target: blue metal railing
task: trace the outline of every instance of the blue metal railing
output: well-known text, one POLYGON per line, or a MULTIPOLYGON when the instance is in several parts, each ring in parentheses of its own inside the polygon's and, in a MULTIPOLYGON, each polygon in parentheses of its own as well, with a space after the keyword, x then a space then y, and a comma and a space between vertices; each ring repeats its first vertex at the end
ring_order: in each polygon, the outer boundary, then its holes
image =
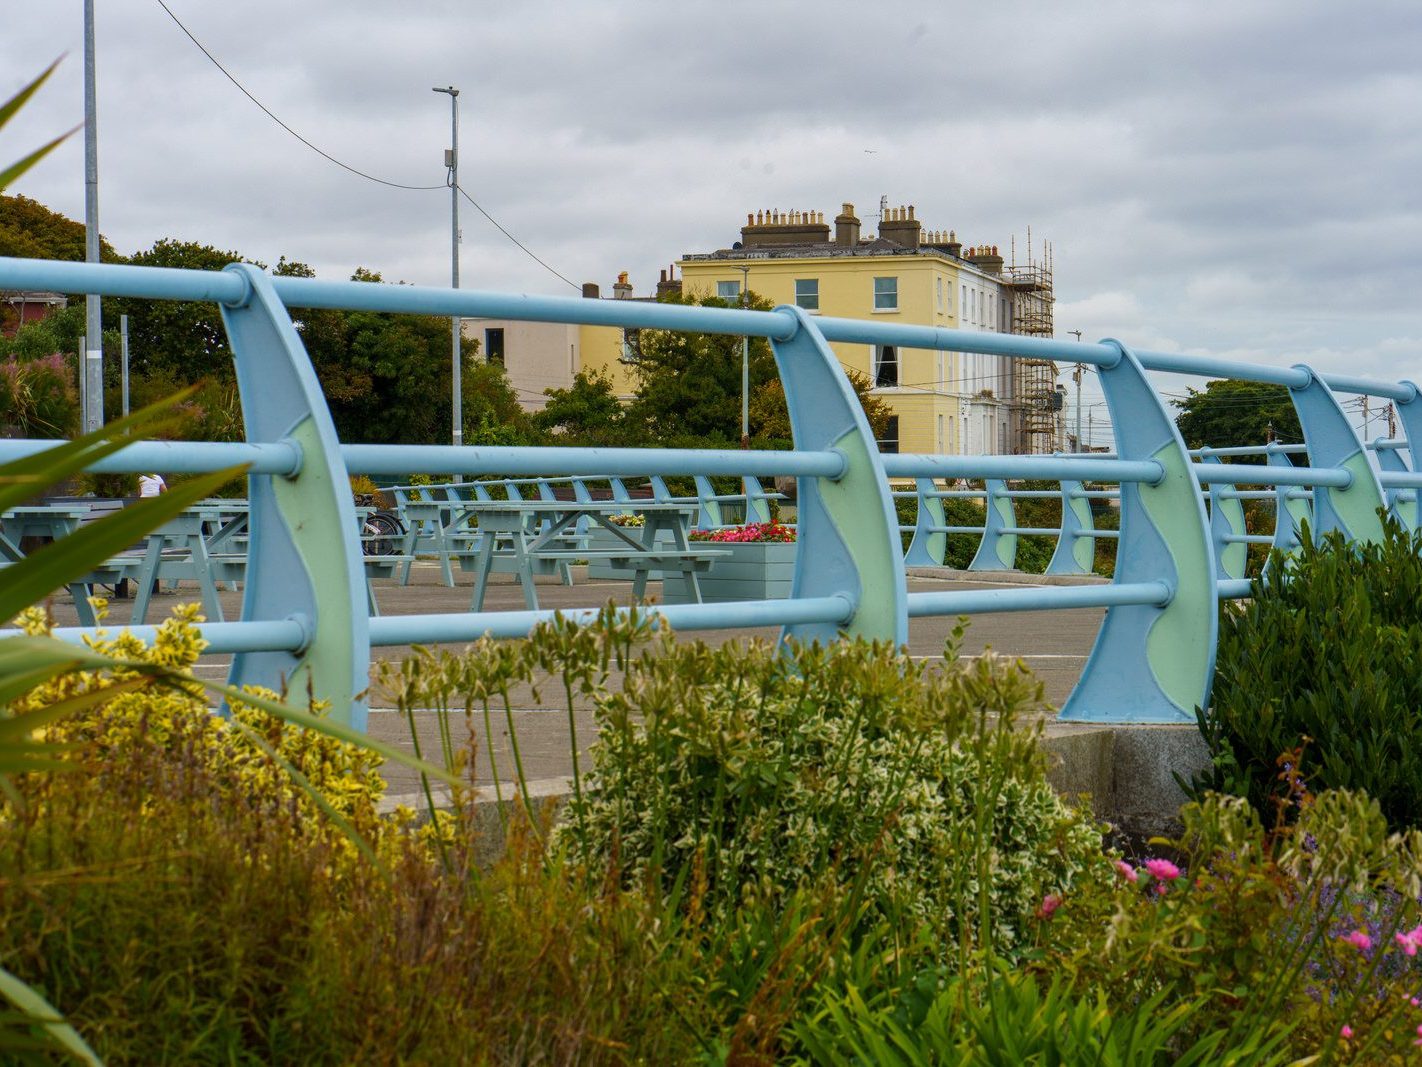
MULTIPOLYGON (((231 342, 247 433, 246 444, 137 444, 105 460, 101 469, 199 471, 250 462, 251 543, 241 622, 204 625, 211 650, 235 652, 230 681, 315 691, 360 725, 371 646, 518 635, 554 613, 534 611, 369 618, 364 608, 364 578, 348 475, 642 476, 796 476, 800 550, 789 600, 654 607, 655 614, 683 630, 778 625, 789 639, 829 641, 842 635, 906 642, 910 616, 1104 606, 1097 642, 1061 717, 1079 721, 1193 722, 1193 709, 1208 700, 1214 660, 1218 597, 1248 590, 1216 567, 1217 548, 1245 549, 1240 528, 1214 533, 1200 487, 1264 485, 1297 504, 1289 486, 1312 488, 1313 528, 1365 540, 1380 537, 1379 507, 1422 483, 1392 447, 1381 472, 1349 425, 1333 392, 1363 392, 1394 400, 1409 444, 1422 435, 1422 409, 1415 386, 1254 364, 1133 350, 1111 339, 1093 344, 809 316, 794 306, 764 312, 272 277, 246 264, 210 272, 0 258, 0 288, 217 302, 231 342), (518 448, 341 444, 288 308, 318 307, 694 331, 768 338, 785 388, 795 445, 792 451, 518 448), (1117 437, 1112 456, 882 456, 829 341, 884 344, 1096 365, 1117 437), (909 594, 890 478, 1041 479, 1119 485, 1120 533, 1114 580, 1109 585, 909 594), (1274 382, 1289 387, 1307 441, 1310 466, 1293 468, 1282 455, 1261 464, 1195 462, 1144 372, 1150 369, 1274 382)), ((47 446, 44 441, 0 444, 0 460, 47 446)), ((1025 531, 1009 516, 999 516, 1001 539, 1025 531)), ((1075 508, 1101 489, 1064 497, 1075 508)))

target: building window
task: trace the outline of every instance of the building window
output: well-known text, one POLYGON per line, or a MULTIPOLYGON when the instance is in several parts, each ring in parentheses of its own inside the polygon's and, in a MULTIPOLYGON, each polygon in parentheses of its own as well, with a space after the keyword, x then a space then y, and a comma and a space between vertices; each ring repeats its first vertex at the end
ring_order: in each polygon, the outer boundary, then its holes
POLYGON ((741 301, 741 283, 737 281, 717 281, 717 298, 731 305, 739 305, 741 301))
POLYGON ((505 364, 505 330, 501 328, 487 328, 484 332, 484 340, 486 359, 487 363, 505 364))
POLYGON ((890 454, 897 454, 899 450, 899 415, 891 415, 887 418, 883 437, 876 441, 880 452, 890 454))
POLYGON ((877 345, 874 350, 874 384, 875 388, 895 387, 899 386, 899 365, 896 346, 890 345, 877 345))
POLYGON ((942 313, 944 309, 943 304, 944 295, 943 286, 943 279, 939 277, 935 279, 936 283, 936 305, 938 312, 942 313))
POLYGON ((898 310, 897 277, 874 277, 874 310, 898 310))
POLYGON ((623 329, 622 336, 620 361, 625 364, 636 364, 640 359, 640 329, 623 329))
POLYGON ((813 311, 819 311, 819 294, 818 279, 795 279, 795 301, 796 305, 806 310, 813 311))

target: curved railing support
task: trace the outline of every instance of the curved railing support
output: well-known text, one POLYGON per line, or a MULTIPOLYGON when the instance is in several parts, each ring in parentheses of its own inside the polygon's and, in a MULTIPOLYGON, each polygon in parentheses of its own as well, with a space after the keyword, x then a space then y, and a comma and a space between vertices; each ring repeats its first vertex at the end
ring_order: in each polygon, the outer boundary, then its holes
MULTIPOLYGON (((1209 502, 1210 531, 1215 555, 1215 575, 1220 580, 1244 578, 1248 557, 1248 543, 1238 539, 1248 535, 1242 502, 1235 495, 1236 489, 1227 483, 1212 483, 1209 487, 1209 502)), ((1219 456, 1203 455, 1202 462, 1220 464, 1219 456)))
MULTIPOLYGON (((1422 459, 1422 392, 1410 379, 1400 383, 1411 390, 1411 398, 1396 403, 1396 409, 1408 447, 1412 470, 1417 470, 1422 459)), ((1401 494, 1394 507, 1395 512, 1410 529, 1422 528, 1422 490, 1413 489, 1409 499, 1401 494)), ((1393 457, 1401 464, 1401 457, 1393 450, 1393 457)), ((1407 470, 1405 463, 1400 469, 1407 470)))
POLYGON ((331 717, 364 729, 366 709, 355 700, 368 687, 369 643, 363 564, 353 500, 340 446, 320 385, 287 311, 272 289, 271 277, 249 264, 235 264, 225 269, 245 280, 245 297, 238 303, 222 303, 221 312, 232 346, 247 438, 251 442, 293 441, 302 449, 303 464, 295 476, 249 475, 249 551, 242 620, 300 620, 310 639, 300 651, 241 652, 233 658, 229 682, 288 691, 299 700, 313 694, 331 703, 331 717))
POLYGON ((781 307, 778 311, 794 315, 799 327, 789 339, 772 339, 772 347, 785 392, 796 450, 836 450, 846 458, 846 470, 840 478, 801 477, 798 491, 796 568, 790 597, 815 598, 844 595, 855 605, 852 616, 841 626, 830 623, 805 623, 786 626, 782 636, 804 642, 834 640, 840 631, 853 636, 907 643, 908 633, 904 562, 897 520, 886 473, 869 424, 840 363, 808 315, 799 307, 781 307))
POLYGON ((1094 530, 1094 522, 1089 501, 1083 494, 1082 482, 1064 480, 1061 484, 1061 519, 1059 540, 1046 570, 1046 574, 1088 574, 1094 570, 1096 539, 1087 535, 1094 530))
POLYGON ((946 524, 946 509, 933 478, 915 478, 917 502, 914 534, 905 556, 905 566, 942 566, 946 561, 947 533, 942 529, 946 524))
POLYGON ((1188 454, 1176 426, 1128 347, 1111 340, 1121 355, 1114 365, 1101 367, 1099 376, 1114 426, 1118 454, 1122 460, 1153 460, 1164 469, 1158 484, 1121 484, 1121 529, 1113 584, 1124 586, 1162 580, 1171 593, 1164 603, 1109 607, 1083 674, 1061 712, 1062 720, 1109 722, 1194 723, 1195 709, 1206 705, 1213 673, 1217 624, 1215 565, 1202 496, 1188 454))
POLYGON ((1315 539, 1332 530, 1341 530, 1348 539, 1375 542, 1382 539, 1382 523, 1377 511, 1384 507, 1383 491, 1363 446, 1331 390, 1311 368, 1298 363, 1294 368, 1309 375, 1306 385, 1290 388, 1290 395, 1302 425, 1311 467, 1341 467, 1352 475, 1351 484, 1344 488, 1318 486, 1314 487, 1312 535, 1315 539))
POLYGON ((985 479, 985 518, 983 534, 976 553, 968 569, 985 571, 1010 570, 1014 568, 1017 546, 1017 534, 1004 532, 1018 527, 1012 498, 1006 495, 1007 485, 1005 480, 985 479))

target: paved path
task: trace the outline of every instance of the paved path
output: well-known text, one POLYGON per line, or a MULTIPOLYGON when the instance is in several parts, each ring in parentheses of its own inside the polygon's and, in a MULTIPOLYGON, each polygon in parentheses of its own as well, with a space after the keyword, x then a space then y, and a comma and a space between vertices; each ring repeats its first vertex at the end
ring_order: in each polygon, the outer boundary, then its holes
MULTIPOLYGON (((1101 608, 976 616, 969 628, 961 651, 970 656, 987 649, 1022 658, 1045 683, 1048 701, 1058 706, 1070 692, 1089 653, 1103 614, 1101 608)), ((516 694, 514 723, 527 777, 536 780, 558 779, 571 771, 567 714, 559 693, 548 687, 536 703, 529 693, 516 694)), ((459 574, 455 590, 443 586, 434 563, 416 563, 409 586, 377 581, 377 598, 384 615, 468 611, 472 576, 459 574)), ((597 606, 611 600, 630 602, 630 581, 580 581, 572 587, 540 582, 539 603, 548 608, 597 606)), ((939 659, 956 619, 946 617, 910 620, 909 654, 931 662, 939 659)), ((376 736, 410 748, 409 726, 405 718, 381 707, 384 702, 375 693, 369 731, 376 736)), ((997 583, 974 576, 970 581, 953 574, 945 578, 909 577, 910 591, 992 588, 997 583)), ((522 610, 522 593, 510 578, 496 575, 485 604, 488 610, 522 610)), ((774 640, 777 630, 764 629, 687 634, 714 644, 755 639, 774 640)), ((501 779, 508 779, 512 762, 507 725, 497 722, 492 750, 501 779)), ((155 597, 148 621, 159 621, 175 603, 196 598, 194 590, 155 597)), ((76 625, 78 616, 67 593, 54 596, 50 606, 58 625, 76 625)), ((438 729, 434 714, 424 713, 418 719, 421 742, 427 752, 438 752, 438 729)), ((199 663, 200 675, 216 679, 225 678, 227 657, 214 657, 199 663)), ((416 787, 412 778, 396 767, 389 773, 392 794, 407 794, 416 787)), ((589 716, 580 710, 576 716, 579 747, 585 750, 594 735, 589 716)), ((482 720, 476 717, 480 756, 476 767, 481 781, 492 781, 482 737, 482 720)), ((241 593, 225 592, 220 595, 227 619, 239 617, 241 593)), ((110 625, 122 625, 129 613, 128 601, 111 603, 110 625)), ((399 659, 409 654, 408 647, 374 649, 376 659, 399 659)), ((460 714, 454 730, 458 741, 467 732, 460 714)), ((651 583, 649 595, 659 594, 658 583, 651 583)))

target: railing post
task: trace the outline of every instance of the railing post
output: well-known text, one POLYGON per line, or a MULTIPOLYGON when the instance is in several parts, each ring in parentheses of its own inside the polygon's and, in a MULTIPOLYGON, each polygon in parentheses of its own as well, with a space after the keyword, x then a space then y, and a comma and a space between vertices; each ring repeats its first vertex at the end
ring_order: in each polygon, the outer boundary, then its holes
POLYGON ((1307 385, 1289 390, 1302 427, 1311 467, 1340 467, 1352 474, 1352 483, 1346 488, 1314 487, 1312 536, 1317 540, 1326 532, 1338 530, 1351 540, 1375 542, 1382 539, 1382 523, 1377 511, 1385 505, 1382 489, 1364 448, 1331 390, 1311 368, 1298 363, 1295 368, 1308 374, 1307 385))
MULTIPOLYGON (((1226 540, 1232 536, 1244 536, 1248 531, 1242 502, 1228 493, 1237 491, 1234 485, 1227 483, 1214 483, 1208 486, 1210 529, 1215 556, 1216 576, 1220 580, 1244 578, 1248 556, 1248 543, 1226 540)), ((1203 462, 1221 465, 1220 457, 1206 454, 1202 458, 1203 462)))
POLYGON ((836 450, 845 458, 845 471, 838 479, 801 477, 798 488, 796 567, 791 598, 845 596, 854 609, 843 625, 819 623, 786 626, 782 636, 803 642, 832 640, 840 634, 905 644, 908 639, 906 578, 898 524, 883 464, 865 415, 838 360, 810 317, 799 307, 781 306, 777 312, 795 317, 797 329, 789 339, 772 339, 772 347, 784 388, 796 449, 810 451, 836 450))
POLYGON ((1010 570, 1014 568, 1018 538, 1016 534, 1004 533, 1002 530, 1017 527, 1014 504, 1011 498, 1006 496, 1007 484, 1005 480, 986 479, 984 504, 985 514, 984 532, 976 553, 968 569, 976 571, 1010 570))
MULTIPOLYGON (((1410 530, 1418 529, 1418 495, 1416 489, 1392 488, 1385 488, 1385 498, 1389 514, 1410 530)), ((1386 439, 1381 437, 1374 440, 1369 447, 1381 471, 1388 472, 1408 473, 1409 469, 1397 449, 1379 447, 1380 442, 1386 439)))
POLYGON ((946 512, 943 500, 937 493, 936 481, 931 478, 915 478, 916 498, 915 532, 905 556, 905 566, 941 566, 945 563, 948 534, 940 529, 946 525, 946 512))
POLYGON ((369 637, 363 562, 349 478, 322 390, 289 314, 273 290, 270 277, 250 264, 234 264, 225 269, 243 278, 247 289, 241 303, 221 305, 221 313, 231 342, 248 442, 292 441, 302 450, 302 469, 292 477, 249 476, 249 551, 242 614, 243 621, 297 619, 311 636, 300 652, 248 652, 235 655, 228 680, 235 685, 258 685, 288 692, 299 701, 309 693, 331 702, 331 717, 363 729, 367 710, 355 700, 369 685, 369 637))
MULTIPOLYGON (((1396 409, 1408 447, 1412 471, 1422 470, 1422 393, 1412 381, 1403 381, 1403 385, 1411 389, 1412 395, 1408 400, 1397 403, 1396 409)), ((1404 522, 1408 521, 1407 516, 1411 516, 1410 529, 1422 528, 1422 489, 1413 489, 1409 509, 1405 503, 1399 511, 1404 522)), ((1396 459, 1400 462, 1402 458, 1394 453, 1396 459)))
POLYGON ((1058 543, 1046 570, 1046 574, 1090 574, 1094 569, 1096 538, 1080 535, 1095 530, 1089 499, 1084 498, 1082 482, 1062 481, 1061 486, 1061 522, 1058 543))
POLYGON ((1213 673, 1217 630, 1215 567, 1203 499, 1191 462, 1176 426, 1130 350, 1118 342, 1106 340, 1121 352, 1117 363, 1099 368, 1099 378, 1112 420, 1118 455, 1122 460, 1155 461, 1164 473, 1158 484, 1121 484, 1121 526, 1114 580, 1117 585, 1163 580, 1173 592, 1165 604, 1124 605, 1108 608, 1082 676, 1059 715, 1065 721, 1171 723, 1195 722, 1194 709, 1206 704, 1213 673))

